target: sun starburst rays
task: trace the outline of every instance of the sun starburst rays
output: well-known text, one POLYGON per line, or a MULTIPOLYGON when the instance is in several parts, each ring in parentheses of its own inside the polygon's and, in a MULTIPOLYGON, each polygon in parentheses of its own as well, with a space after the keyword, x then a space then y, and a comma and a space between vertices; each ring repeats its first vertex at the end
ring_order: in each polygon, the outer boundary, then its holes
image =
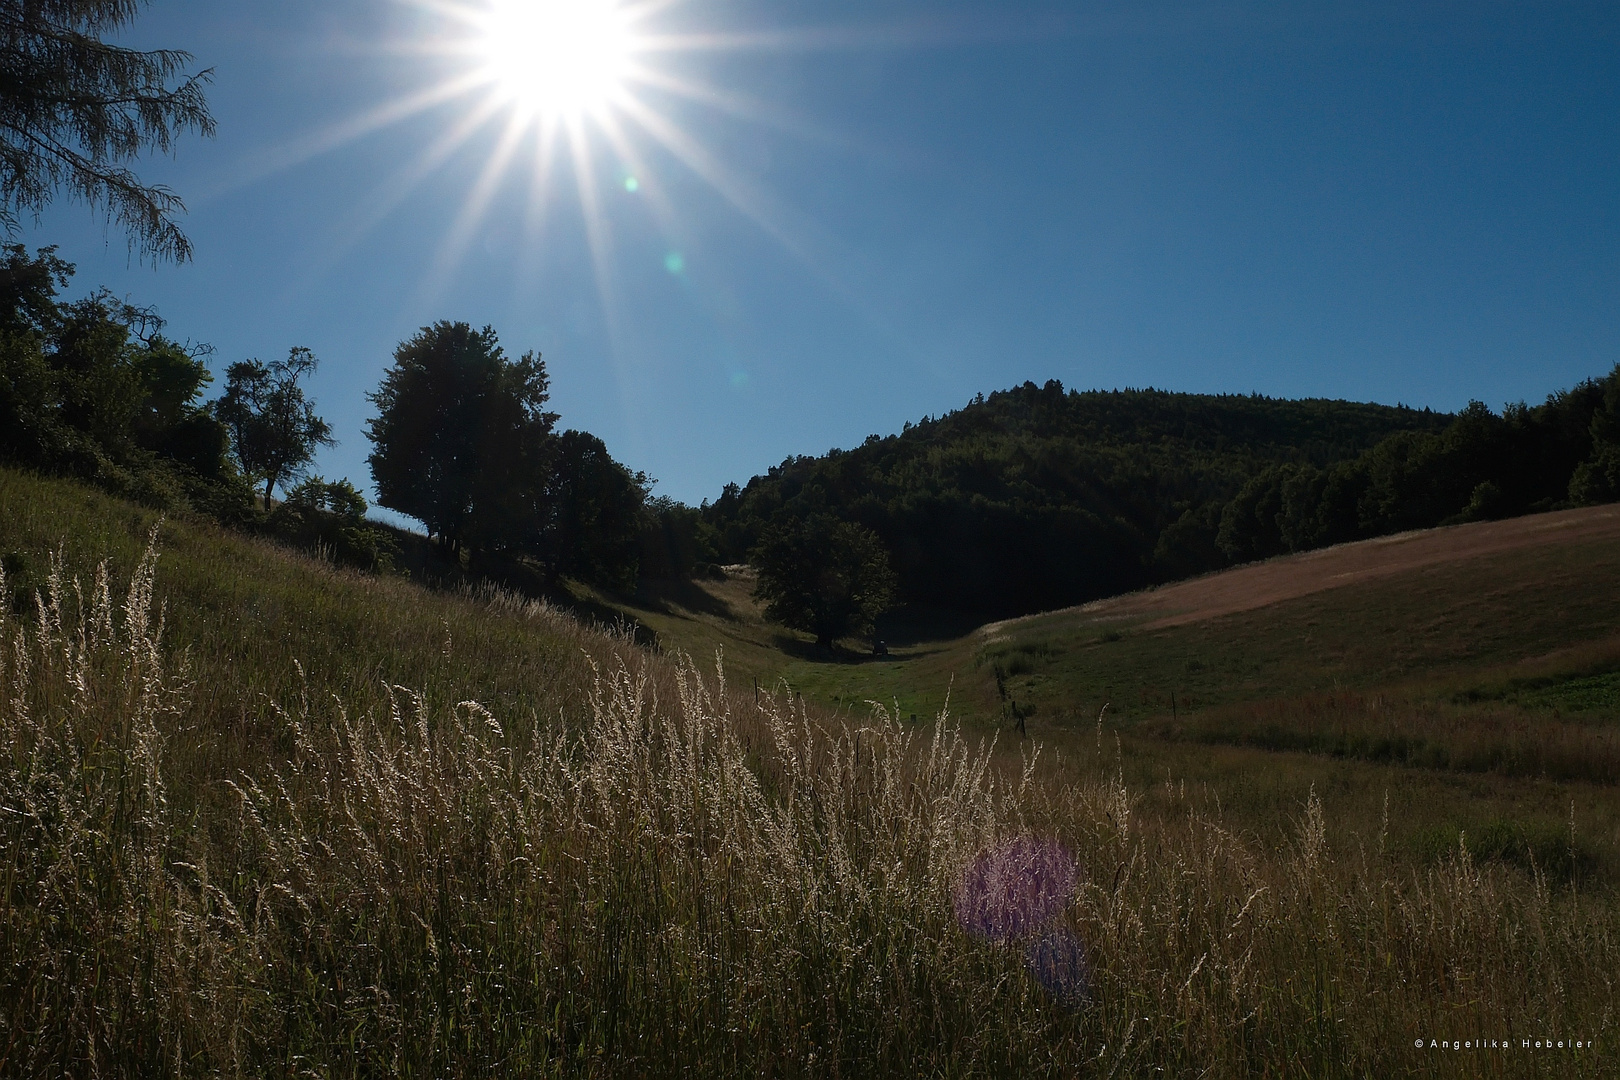
MULTIPOLYGON (((581 226, 593 283, 610 339, 619 337, 614 219, 625 215, 628 193, 666 243, 656 257, 697 247, 692 206, 677 206, 662 171, 693 175, 840 294, 823 239, 748 173, 731 167, 702 134, 710 116, 764 126, 819 143, 845 141, 746 94, 697 77, 687 59, 720 52, 776 51, 793 36, 673 32, 681 0, 395 0, 416 15, 407 34, 375 49, 394 63, 409 62, 436 73, 407 93, 323 130, 285 151, 283 167, 373 136, 382 129, 446 114, 451 120, 396 172, 384 178, 310 263, 304 287, 309 288, 457 158, 476 153, 482 157, 443 224, 434 255, 425 261, 416 300, 426 306, 440 301, 494 215, 510 215, 510 225, 484 241, 512 238, 514 299, 538 283, 554 248, 544 241, 568 217, 581 226), (515 181, 518 207, 508 202, 515 181)), ((262 179, 273 165, 242 181, 262 179)))

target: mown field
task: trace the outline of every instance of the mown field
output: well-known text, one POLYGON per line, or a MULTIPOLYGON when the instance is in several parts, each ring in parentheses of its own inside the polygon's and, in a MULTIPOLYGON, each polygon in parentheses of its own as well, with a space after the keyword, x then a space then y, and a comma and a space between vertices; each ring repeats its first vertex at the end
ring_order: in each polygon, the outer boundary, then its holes
POLYGON ((1501 1076, 1613 1074, 1620 940, 1613 775, 1589 764, 1606 754, 1615 558, 1601 549, 1513 556, 1482 589, 1480 568, 1311 598, 1170 628, 1095 623, 1084 611, 975 632, 924 618, 891 627, 892 659, 827 661, 757 620, 742 576, 624 604, 659 640, 655 650, 513 596, 429 591, 141 510, 73 485, 0 469, 0 544, 8 594, 0 630, 0 1075, 1501 1076), (1381 749, 1380 724, 1423 745, 1381 749))

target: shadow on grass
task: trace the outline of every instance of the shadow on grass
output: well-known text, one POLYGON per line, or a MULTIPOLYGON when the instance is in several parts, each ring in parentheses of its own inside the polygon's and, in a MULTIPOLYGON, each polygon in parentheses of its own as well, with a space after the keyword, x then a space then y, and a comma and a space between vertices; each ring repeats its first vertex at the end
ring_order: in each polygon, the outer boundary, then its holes
POLYGON ((856 639, 842 639, 829 649, 818 646, 815 642, 796 637, 789 632, 779 629, 771 635, 771 644, 779 651, 792 658, 816 663, 847 665, 884 664, 897 663, 914 658, 916 654, 901 656, 890 655, 876 656, 871 653, 870 646, 851 648, 849 642, 856 639))
POLYGON ((1451 820, 1422 829, 1411 837, 1409 845, 1415 855, 1432 865, 1458 856, 1465 846, 1472 859, 1509 864, 1529 873, 1540 873, 1555 881, 1612 879, 1614 869, 1587 837, 1571 832, 1567 823, 1542 817, 1512 818, 1498 817, 1466 824, 1451 820))
POLYGON ((910 648, 918 645, 949 642, 961 638, 979 627, 985 621, 969 614, 921 605, 907 605, 885 613, 876 620, 876 636, 886 641, 890 648, 910 648))
POLYGON ((475 562, 466 562, 417 534, 403 533, 410 545, 402 547, 404 568, 411 579, 430 588, 448 591, 476 590, 488 584, 531 599, 540 599, 571 614, 582 623, 606 630, 627 631, 636 645, 656 649, 660 643, 657 633, 609 602, 604 602, 587 592, 570 588, 566 581, 550 581, 542 566, 528 558, 486 557, 475 562))
POLYGON ((636 605, 668 615, 675 616, 681 613, 677 608, 689 613, 713 615, 731 622, 738 622, 738 616, 725 601, 711 593, 695 581, 688 579, 643 579, 638 584, 635 594, 630 598, 636 605))
POLYGON ((585 625, 613 631, 628 631, 636 645, 656 650, 660 645, 659 634, 622 610, 588 595, 580 595, 560 588, 544 595, 548 602, 567 611, 585 625))

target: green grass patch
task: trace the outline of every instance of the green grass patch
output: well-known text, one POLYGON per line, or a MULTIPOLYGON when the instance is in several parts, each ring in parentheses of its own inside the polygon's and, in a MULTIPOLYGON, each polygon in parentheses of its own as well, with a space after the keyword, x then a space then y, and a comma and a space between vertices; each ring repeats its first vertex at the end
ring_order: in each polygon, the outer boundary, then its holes
POLYGON ((1538 818, 1519 820, 1496 817, 1469 825, 1449 821, 1425 827, 1407 841, 1419 857, 1432 865, 1459 857, 1464 850, 1475 861, 1504 863, 1560 883, 1591 876, 1600 869, 1605 869, 1606 855, 1588 838, 1572 833, 1569 822, 1538 818))
POLYGON ((1620 669, 1595 673, 1555 674, 1513 679, 1494 686, 1472 687, 1456 694, 1454 699, 1462 704, 1483 701, 1502 701, 1526 708, 1561 712, 1599 714, 1606 719, 1620 718, 1620 669))

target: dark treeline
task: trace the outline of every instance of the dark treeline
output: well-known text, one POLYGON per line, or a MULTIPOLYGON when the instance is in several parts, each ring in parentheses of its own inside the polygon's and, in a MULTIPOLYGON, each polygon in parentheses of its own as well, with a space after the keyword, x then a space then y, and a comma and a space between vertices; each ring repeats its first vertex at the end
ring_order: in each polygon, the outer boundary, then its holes
POLYGON ((193 506, 231 523, 251 516, 254 495, 231 453, 229 429, 201 401, 211 377, 202 351, 165 337, 162 323, 151 311, 131 306, 102 291, 76 301, 61 300, 57 293, 70 282, 74 269, 47 247, 31 258, 21 245, 7 245, 0 256, 0 457, 47 471, 77 476, 138 501, 160 506, 193 506))
POLYGON ((1620 375, 1589 381, 1534 408, 1514 405, 1498 415, 1475 403, 1459 415, 1339 401, 1177 394, 1153 390, 1084 393, 1027 383, 848 451, 790 459, 702 509, 709 542, 723 561, 745 560, 774 523, 826 514, 865 526, 881 538, 897 576, 899 599, 989 616, 1006 616, 1072 604, 1267 556, 1409 529, 1614 499, 1620 492, 1620 375))
MULTIPOLYGON (((1620 372, 1495 414, 1477 402, 1457 415, 1338 401, 1176 394, 1154 390, 1082 393, 1029 382, 850 450, 791 459, 697 509, 650 496, 651 480, 617 462, 594 434, 557 428, 545 365, 536 354, 508 358, 492 331, 442 321, 402 343, 372 400, 370 464, 380 503, 425 523, 437 571, 414 555, 403 560, 434 574, 490 576, 524 588, 551 589, 564 577, 627 590, 639 579, 702 575, 712 563, 753 561, 777 617, 826 641, 859 630, 890 599, 993 618, 1053 608, 1266 557, 1405 530, 1620 499, 1620 372)), ((177 342, 153 313, 99 292, 74 301, 58 296, 73 272, 53 251, 0 248, 0 459, 87 479, 147 504, 192 511, 369 569, 397 567, 409 536, 368 521, 366 501, 352 483, 308 474, 313 451, 331 437, 299 383, 317 364, 309 350, 293 348, 285 361, 229 364, 223 393, 209 402, 206 351, 177 342)))
POLYGON ((331 444, 330 429, 301 385, 318 364, 311 350, 294 347, 286 360, 232 362, 221 395, 204 400, 214 378, 206 361, 210 351, 170 339, 157 315, 100 291, 75 301, 60 297, 74 271, 49 248, 33 254, 14 244, 0 248, 0 460, 85 480, 146 505, 205 516, 233 528, 265 534, 348 565, 384 572, 408 563, 440 581, 492 576, 521 587, 552 588, 562 576, 614 587, 630 587, 643 569, 660 576, 690 575, 701 552, 689 543, 699 512, 647 496, 651 480, 624 467, 588 432, 555 429, 557 414, 545 411, 549 377, 538 355, 506 358, 492 330, 438 322, 403 343, 372 402, 380 411, 370 424, 372 473, 382 504, 425 522, 433 545, 368 520, 366 499, 350 481, 309 474, 315 448, 331 444))
POLYGON ((180 343, 164 334, 164 323, 152 310, 135 307, 102 290, 75 301, 59 297, 74 271, 48 247, 31 256, 20 244, 0 248, 0 460, 87 481, 135 501, 174 512, 197 514, 236 529, 265 534, 345 564, 371 570, 390 570, 401 552, 391 533, 366 520, 367 503, 352 483, 309 475, 305 467, 316 445, 331 443, 325 422, 316 416, 297 381, 316 366, 308 349, 293 349, 289 360, 268 364, 245 360, 229 366, 227 391, 212 402, 203 398, 214 378, 205 360, 211 350, 180 343), (269 497, 279 482, 283 488, 279 502, 269 497), (264 483, 262 501, 254 487, 264 483))

